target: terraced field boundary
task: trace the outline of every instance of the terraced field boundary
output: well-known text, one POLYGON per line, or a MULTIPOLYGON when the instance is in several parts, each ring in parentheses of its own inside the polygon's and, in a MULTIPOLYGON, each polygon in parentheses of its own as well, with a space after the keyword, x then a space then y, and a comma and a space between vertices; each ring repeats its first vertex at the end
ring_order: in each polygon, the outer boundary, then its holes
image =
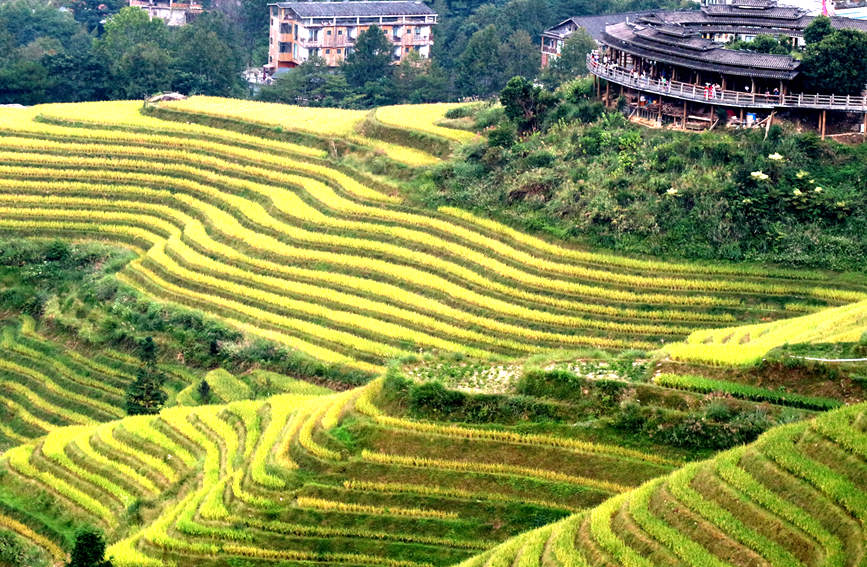
POLYGON ((0 494, 9 482, 49 496, 72 516, 104 527, 113 543, 109 551, 118 567, 158 566, 169 560, 189 564, 229 558, 405 567, 444 566, 461 561, 545 517, 553 521, 628 487, 597 477, 583 476, 568 458, 542 467, 534 463, 534 454, 562 452, 564 458, 577 448, 583 459, 624 459, 629 487, 675 467, 671 462, 624 449, 488 430, 476 436, 458 428, 390 417, 376 407, 376 383, 338 394, 310 395, 282 394, 269 399, 190 408, 169 408, 157 416, 140 416, 90 427, 65 428, 6 453, 0 461, 0 494), (124 523, 130 502, 152 500, 156 494, 176 494, 176 499, 162 499, 146 524, 129 533, 112 529, 124 523), (362 447, 342 446, 340 430, 361 426, 368 430, 372 444, 362 447), (524 465, 493 462, 504 443, 524 465), (465 439, 471 449, 449 456, 454 439, 465 439), (383 454, 380 439, 403 451, 383 454), (491 518, 502 518, 505 527, 491 531, 491 518), (527 498, 530 488, 538 498, 527 498))
POLYGON ((380 139, 392 143, 418 149, 440 158, 447 158, 452 152, 454 141, 446 138, 422 131, 385 124, 376 117, 376 110, 372 110, 358 126, 358 131, 365 136, 380 139))
POLYGON ((727 451, 707 461, 690 464, 665 477, 654 479, 631 491, 613 497, 586 514, 575 515, 559 523, 518 537, 463 563, 461 567, 500 565, 546 565, 592 567, 615 564, 636 567, 653 567, 673 564, 726 567, 762 564, 778 567, 817 565, 862 565, 867 556, 867 406, 863 403, 825 413, 810 421, 771 429, 752 444, 727 451))

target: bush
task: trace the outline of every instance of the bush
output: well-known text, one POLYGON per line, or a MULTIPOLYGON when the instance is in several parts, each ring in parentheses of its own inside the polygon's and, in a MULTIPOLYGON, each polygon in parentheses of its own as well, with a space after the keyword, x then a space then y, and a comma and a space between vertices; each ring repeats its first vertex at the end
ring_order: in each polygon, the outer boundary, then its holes
POLYGON ((509 148, 513 146, 515 142, 517 134, 516 129, 511 123, 505 123, 492 130, 488 134, 488 145, 491 147, 509 148))
POLYGON ((28 542, 12 532, 4 530, 0 530, 0 565, 36 567, 46 567, 51 564, 46 556, 37 548, 28 544, 28 542))
POLYGON ((473 116, 479 109, 478 105, 465 105, 449 109, 445 114, 444 117, 448 119, 458 119, 473 116))
POLYGON ((475 117, 475 128, 479 130, 484 129, 499 123, 505 118, 505 110, 500 106, 490 106, 479 111, 475 117))

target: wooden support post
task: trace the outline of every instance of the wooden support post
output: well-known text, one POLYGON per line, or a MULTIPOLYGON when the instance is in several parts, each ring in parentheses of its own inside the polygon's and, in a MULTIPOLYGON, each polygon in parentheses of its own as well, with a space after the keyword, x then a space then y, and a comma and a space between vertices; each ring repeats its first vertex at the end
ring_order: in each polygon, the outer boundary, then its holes
POLYGON ((862 128, 863 126, 863 131, 862 133, 865 139, 867 139, 867 113, 864 114, 864 115, 862 128))
POLYGON ((744 110, 742 107, 740 110, 740 115, 739 119, 742 126, 743 125, 744 119, 744 110))
POLYGON ((822 110, 821 127, 821 139, 825 140, 826 130, 826 126, 827 112, 826 110, 822 110))
POLYGON ((754 95, 756 90, 755 80, 752 76, 751 79, 751 91, 754 95))
POLYGON ((726 89, 727 84, 726 82, 726 78, 723 74, 722 79, 721 88, 724 92, 726 89))
POLYGON ((609 90, 610 84, 607 80, 606 82, 605 89, 605 96, 604 103, 607 108, 609 105, 609 90))
POLYGON ((685 100, 683 104, 682 125, 682 130, 686 130, 687 109, 687 103, 685 100))
POLYGON ((766 125, 764 139, 767 139, 771 125, 772 125, 774 116, 775 114, 775 110, 772 110, 772 111, 768 119, 768 121, 766 125))
POLYGON ((658 100, 658 122, 661 127, 662 124, 662 115, 663 105, 661 96, 658 100))

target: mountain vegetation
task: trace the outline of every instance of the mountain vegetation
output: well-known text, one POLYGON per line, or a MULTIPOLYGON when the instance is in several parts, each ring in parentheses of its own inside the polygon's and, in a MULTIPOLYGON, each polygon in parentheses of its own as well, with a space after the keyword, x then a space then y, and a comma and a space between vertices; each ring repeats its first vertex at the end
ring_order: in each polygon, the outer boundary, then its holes
POLYGON ((863 271, 867 254, 864 153, 867 146, 822 141, 813 132, 795 133, 776 125, 768 130, 711 131, 699 134, 648 129, 629 123, 620 112, 610 112, 593 100, 593 81, 581 78, 568 83, 552 95, 517 77, 501 95, 502 106, 482 104, 451 112, 472 115, 477 130, 488 132, 487 138, 462 147, 457 158, 436 166, 426 179, 419 180, 417 196, 421 203, 439 206, 456 206, 494 215, 515 226, 624 252, 705 260, 768 261, 791 266, 863 271))
POLYGON ((0 563, 136 566, 201 565, 380 565, 412 567, 459 565, 860 565, 864 556, 866 378, 858 360, 825 363, 822 357, 863 358, 867 285, 857 254, 859 150, 770 129, 767 140, 747 134, 670 137, 642 132, 590 101, 588 81, 567 82, 557 93, 513 77, 501 93, 502 103, 399 105, 363 110, 306 107, 204 96, 150 105, 130 100, 0 108, 0 563), (758 204, 731 210, 726 260, 714 240, 701 244, 714 208, 703 208, 703 181, 758 204), (792 257, 758 244, 787 222, 844 243, 851 256, 810 245, 792 257), (566 230, 569 216, 551 214, 559 206, 603 202, 617 215, 566 230), (631 235, 617 224, 649 222, 631 196, 638 195, 664 229, 631 235), (719 174, 723 160, 745 160, 730 177, 719 174), (755 232, 734 233, 735 218, 748 219, 755 232), (549 190, 531 177, 550 174, 549 190), (803 202, 787 198, 796 189, 808 194, 803 202), (680 251, 690 230, 697 243, 680 251))

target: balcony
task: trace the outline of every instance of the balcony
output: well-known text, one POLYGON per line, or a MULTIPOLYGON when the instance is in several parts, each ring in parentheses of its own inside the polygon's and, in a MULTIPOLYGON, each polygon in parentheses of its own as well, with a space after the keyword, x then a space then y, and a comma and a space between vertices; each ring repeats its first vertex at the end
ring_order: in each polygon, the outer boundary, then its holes
POLYGON ((741 108, 767 109, 784 108, 794 108, 847 111, 867 113, 867 96, 804 94, 772 95, 717 89, 712 98, 703 86, 675 81, 663 81, 649 78, 636 78, 628 71, 615 66, 606 66, 587 55, 587 67, 589 72, 599 77, 615 83, 646 92, 658 93, 665 96, 684 100, 702 102, 709 104, 741 108))
POLYGON ((343 35, 320 37, 316 39, 300 38, 296 42, 305 48, 344 48, 354 46, 356 39, 348 36, 343 35))
POLYGON ((389 39, 396 45, 407 46, 422 46, 432 44, 432 39, 428 36, 424 36, 412 34, 405 34, 405 35, 397 37, 393 36, 389 39))

